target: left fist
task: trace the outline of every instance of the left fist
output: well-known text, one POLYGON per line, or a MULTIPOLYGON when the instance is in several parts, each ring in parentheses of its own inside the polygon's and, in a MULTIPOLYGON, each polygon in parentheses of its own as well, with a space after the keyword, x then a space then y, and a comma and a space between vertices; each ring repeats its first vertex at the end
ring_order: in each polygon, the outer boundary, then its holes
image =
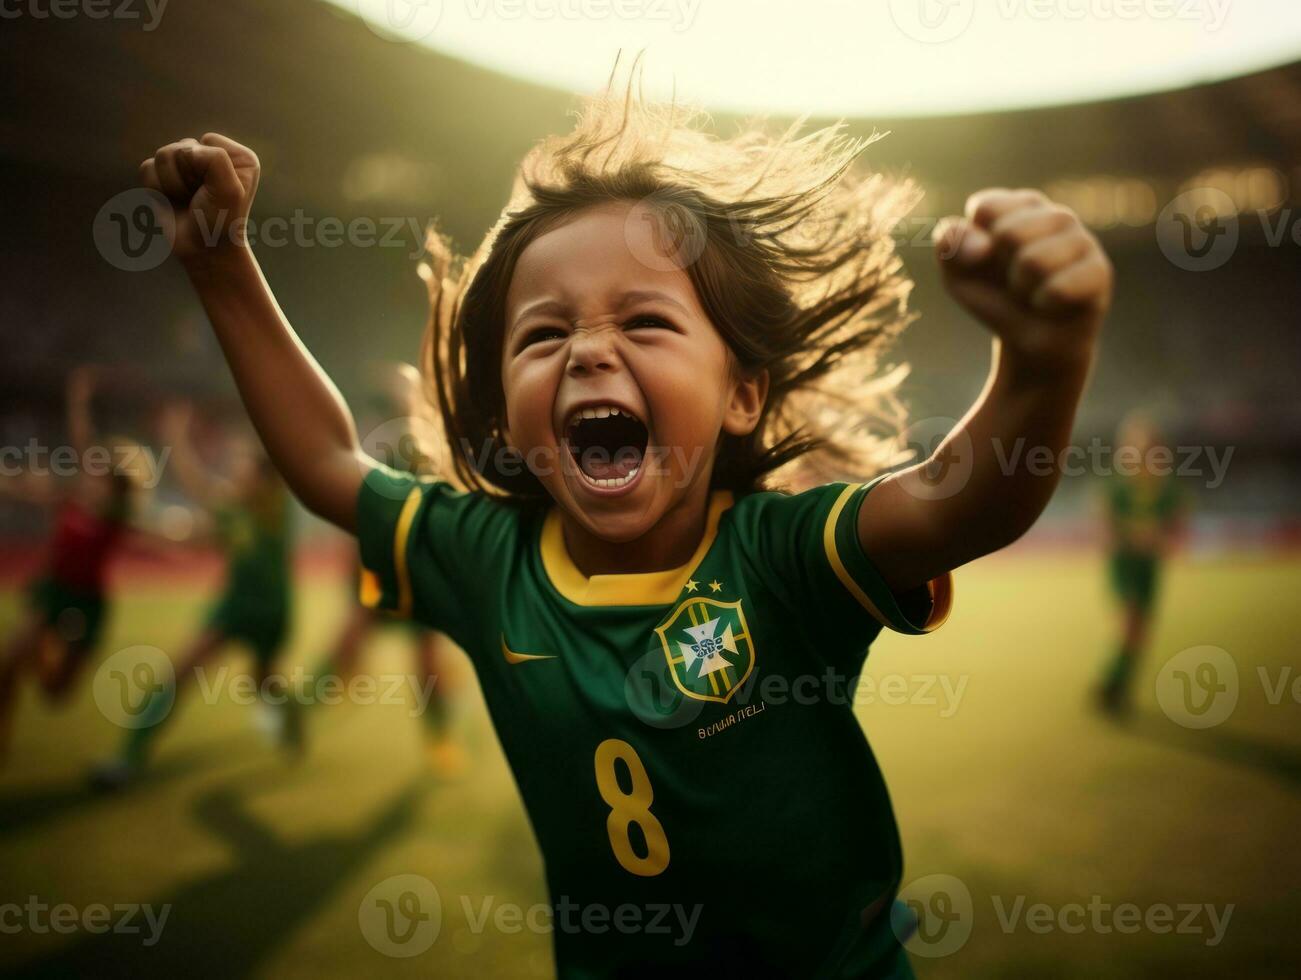
POLYGON ((1009 353, 1024 356, 1046 367, 1088 364, 1113 292, 1113 269, 1100 244, 1070 209, 1055 203, 1037 190, 988 189, 974 194, 967 202, 964 218, 946 218, 935 230, 936 251, 946 288, 962 306, 991 329, 1009 353))

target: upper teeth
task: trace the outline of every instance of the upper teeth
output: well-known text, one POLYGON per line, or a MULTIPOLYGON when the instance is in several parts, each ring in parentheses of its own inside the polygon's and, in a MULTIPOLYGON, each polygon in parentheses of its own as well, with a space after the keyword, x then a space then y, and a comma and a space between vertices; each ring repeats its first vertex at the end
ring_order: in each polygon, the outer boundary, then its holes
POLYGON ((631 418, 632 414, 612 405, 604 405, 584 408, 574 411, 569 420, 568 425, 572 426, 582 419, 606 418, 613 415, 626 415, 631 418))

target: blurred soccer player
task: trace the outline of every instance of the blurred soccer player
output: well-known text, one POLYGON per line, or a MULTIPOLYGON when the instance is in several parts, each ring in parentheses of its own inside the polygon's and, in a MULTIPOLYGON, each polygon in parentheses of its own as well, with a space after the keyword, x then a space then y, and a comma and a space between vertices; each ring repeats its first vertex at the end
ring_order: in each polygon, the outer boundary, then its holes
MULTIPOLYGON (((240 642, 254 654, 259 690, 282 701, 284 682, 273 673, 274 662, 285 640, 291 617, 291 543, 287 492, 269 460, 249 438, 232 438, 230 473, 221 476, 204 466, 190 444, 189 431, 192 412, 187 404, 169 406, 163 419, 163 437, 172 450, 171 465, 187 495, 206 509, 227 562, 226 583, 201 630, 188 646, 176 666, 174 691, 157 693, 145 725, 128 732, 117 760, 94 769, 91 782, 99 789, 114 789, 138 775, 165 718, 175 714, 174 701, 185 681, 227 645, 240 642)), ((277 714, 279 736, 286 748, 299 749, 300 732, 296 713, 283 702, 277 714)))
MULTIPOLYGON (((463 752, 449 732, 449 710, 445 676, 439 669, 444 643, 436 633, 409 619, 394 618, 378 610, 380 587, 374 576, 357 564, 353 594, 359 601, 354 603, 330 653, 313 676, 318 684, 326 678, 346 679, 354 674, 364 645, 378 628, 388 625, 409 635, 415 647, 415 674, 424 701, 420 716, 424 724, 429 763, 437 773, 453 776, 464 768, 463 752)), ((424 453, 417 432, 420 377, 414 366, 400 363, 377 366, 376 392, 369 405, 372 439, 387 464, 400 471, 430 476, 430 461, 424 453)))
POLYGON ((18 679, 23 670, 34 666, 42 689, 51 700, 65 696, 95 647, 103 629, 108 609, 106 567, 119 550, 132 512, 135 483, 129 470, 130 456, 138 454, 139 448, 120 438, 113 439, 105 472, 96 472, 85 465, 95 437, 91 407, 96 381, 94 369, 84 366, 73 370, 67 386, 66 404, 68 436, 80 462, 76 475, 66 485, 47 472, 28 472, 21 477, 0 481, 0 490, 10 497, 55 510, 53 537, 45 567, 29 590, 30 604, 0 655, 0 760, 8 745, 18 679))
POLYGON ((1174 476, 1153 463, 1153 450, 1161 448, 1161 437, 1152 419, 1136 411, 1123 420, 1117 432, 1117 468, 1104 489, 1109 550, 1109 584, 1121 611, 1121 637, 1098 694, 1102 708, 1112 713, 1122 713, 1129 707, 1130 683, 1138 660, 1147 645, 1162 563, 1175 545, 1182 523, 1183 505, 1174 476), (1119 463, 1124 454, 1139 461, 1131 474, 1119 463))

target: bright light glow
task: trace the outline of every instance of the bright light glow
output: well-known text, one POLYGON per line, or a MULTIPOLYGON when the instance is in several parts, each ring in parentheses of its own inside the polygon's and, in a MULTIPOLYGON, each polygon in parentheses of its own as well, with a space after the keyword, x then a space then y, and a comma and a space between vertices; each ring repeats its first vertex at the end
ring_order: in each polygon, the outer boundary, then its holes
POLYGON ((926 115, 1085 101, 1171 88, 1227 77, 1301 57, 1301 4, 1296 0, 328 0, 361 15, 379 33, 401 43, 413 42, 524 79, 587 94, 602 88, 618 50, 647 52, 646 93, 667 96, 675 82, 678 93, 714 109, 875 117, 926 115))

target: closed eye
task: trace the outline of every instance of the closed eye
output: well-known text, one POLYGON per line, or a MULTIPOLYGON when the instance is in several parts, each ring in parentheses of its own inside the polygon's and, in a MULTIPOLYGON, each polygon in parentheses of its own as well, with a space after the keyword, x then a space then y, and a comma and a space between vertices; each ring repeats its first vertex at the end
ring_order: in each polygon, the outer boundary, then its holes
POLYGON ((665 329, 676 332, 676 326, 664 318, 657 315, 647 314, 642 314, 633 317, 624 324, 624 330, 665 329))
POLYGON ((540 326, 527 331, 519 343, 520 349, 539 343, 555 340, 563 340, 566 335, 564 331, 557 327, 540 326))

